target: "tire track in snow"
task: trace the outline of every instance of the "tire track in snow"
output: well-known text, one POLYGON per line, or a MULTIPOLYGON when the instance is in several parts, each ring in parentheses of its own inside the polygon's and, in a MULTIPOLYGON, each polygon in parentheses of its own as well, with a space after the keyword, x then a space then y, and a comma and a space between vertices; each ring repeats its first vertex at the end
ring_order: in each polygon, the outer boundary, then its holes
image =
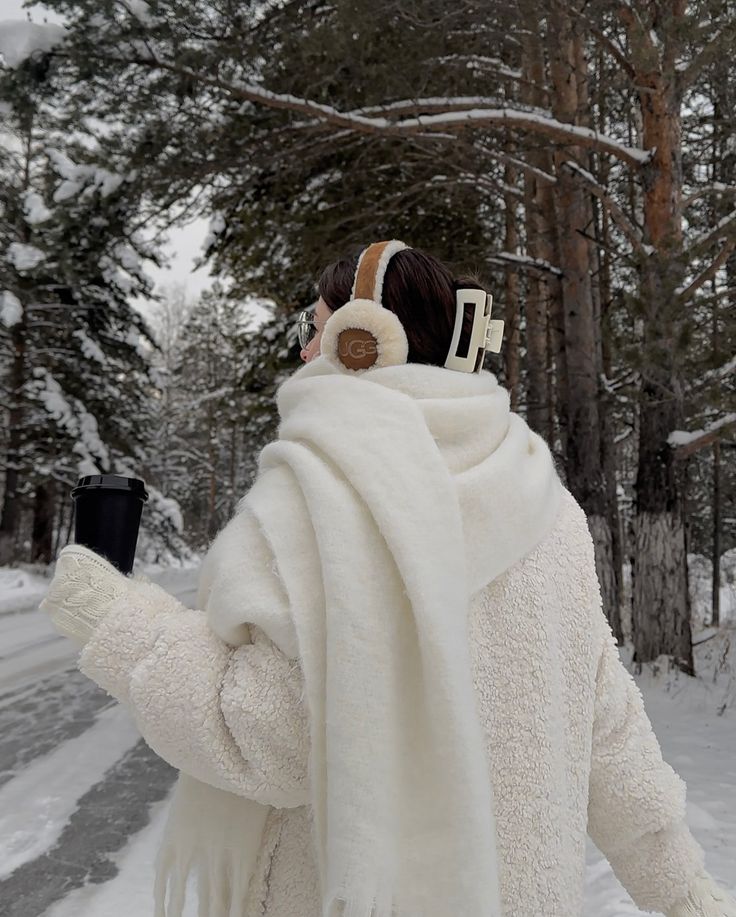
MULTIPOLYGON (((36 758, 49 752, 62 742, 76 737, 94 724, 99 714, 117 702, 83 674, 72 664, 34 684, 25 681, 18 687, 0 694, 0 787, 36 758)), ((56 644, 62 637, 55 635, 42 635, 35 641, 21 647, 25 653, 47 643, 56 644)), ((184 603, 194 598, 191 587, 170 590, 171 594, 184 603)), ((79 651, 72 646, 75 658, 79 651)))
POLYGON ((99 714, 117 702, 77 669, 70 669, 42 680, 33 690, 23 689, 16 692, 17 698, 13 701, 13 692, 0 698, 0 702, 7 700, 0 709, 0 787, 37 757, 48 753, 65 741, 76 737, 94 725, 99 714))
POLYGON ((52 847, 77 806, 80 798, 93 785, 104 778, 106 774, 141 738, 139 730, 124 707, 117 704, 101 712, 95 725, 77 737, 67 740, 20 772, 0 789, 0 879, 5 878, 24 863, 41 855, 52 847))
POLYGON ((42 646, 52 643, 57 643, 65 639, 61 634, 55 634, 36 639, 16 647, 0 656, 0 663, 6 660, 17 657, 34 650, 42 646))
POLYGON ((114 878, 119 869, 110 856, 126 845, 130 837, 149 824, 152 805, 161 800, 170 792, 178 772, 155 754, 142 739, 106 773, 104 778, 92 787, 79 799, 78 806, 53 847, 42 855, 22 865, 0 883, 0 917, 37 917, 72 890, 88 884, 99 884, 114 878))
MULTIPOLYGON (((107 882, 120 871, 111 857, 128 844, 133 836, 149 824, 153 807, 171 793, 178 771, 162 760, 141 739, 105 772, 105 776, 79 797, 76 807, 51 848, 22 864, 0 882, 0 917, 38 917, 76 888, 107 882)), ((75 667, 76 647, 72 657, 46 660, 43 645, 57 645, 40 634, 41 639, 23 647, 25 654, 40 653, 39 660, 16 674, 11 658, 4 661, 0 673, 9 689, 0 694, 0 786, 9 782, 23 767, 36 758, 54 751, 94 726, 101 714, 118 703, 75 667), (33 680, 43 672, 43 679, 33 684, 33 680)), ((192 586, 168 590, 184 603, 194 598, 192 586)), ((79 767, 85 767, 84 757, 80 755, 79 767)))

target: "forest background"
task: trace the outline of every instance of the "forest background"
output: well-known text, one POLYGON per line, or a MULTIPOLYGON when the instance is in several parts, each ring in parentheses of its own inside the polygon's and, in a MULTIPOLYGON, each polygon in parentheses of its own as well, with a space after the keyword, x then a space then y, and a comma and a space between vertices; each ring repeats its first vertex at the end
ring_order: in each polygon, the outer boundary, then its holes
POLYGON ((276 434, 275 388, 301 363, 294 319, 316 299, 315 282, 324 266, 360 243, 395 237, 440 256, 454 271, 476 270, 494 294, 494 316, 506 321, 503 349, 484 363, 511 393, 512 407, 549 443, 562 478, 588 516, 606 613, 620 642, 632 639, 638 664, 666 655, 682 672, 694 673, 690 576, 707 568, 712 584, 711 626, 720 628, 720 593, 736 576, 736 72, 736 3, 636 0, 476 2, 427 0, 260 0, 46 0, 66 24, 0 23, 0 126, 7 140, 0 148, 0 564, 50 564, 73 533, 71 490, 81 474, 109 472, 145 477, 149 494, 139 548, 147 559, 174 563, 204 551, 253 480, 259 450, 276 434), (195 301, 154 293, 144 265, 161 259, 161 237, 173 224, 195 217, 210 219, 204 257, 217 281, 195 301), (274 302, 271 318, 254 328, 247 305, 254 295, 274 302), (149 322, 132 305, 142 295, 158 303, 149 322))

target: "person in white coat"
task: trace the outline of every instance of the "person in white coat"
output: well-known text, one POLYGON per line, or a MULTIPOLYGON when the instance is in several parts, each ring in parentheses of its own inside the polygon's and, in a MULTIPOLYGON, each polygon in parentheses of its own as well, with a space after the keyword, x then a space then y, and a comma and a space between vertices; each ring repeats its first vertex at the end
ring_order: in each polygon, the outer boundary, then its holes
POLYGON ((278 391, 279 437, 261 452, 256 482, 210 547, 203 563, 196 609, 188 609, 144 577, 127 577, 83 545, 64 547, 44 603, 58 629, 81 642, 80 669, 131 709, 144 739, 180 772, 157 865, 156 915, 182 914, 188 874, 196 875, 202 917, 447 917, 579 917, 582 910, 586 831, 604 854, 639 908, 673 917, 736 917, 736 903, 704 870, 704 853, 685 825, 685 783, 663 759, 636 684, 621 662, 601 601, 586 515, 559 479, 547 445, 509 407, 509 394, 482 365, 485 349, 499 350, 502 324, 490 318, 490 298, 473 280, 458 281, 432 256, 395 241, 375 243, 323 272, 315 314, 301 316, 304 365, 278 391))

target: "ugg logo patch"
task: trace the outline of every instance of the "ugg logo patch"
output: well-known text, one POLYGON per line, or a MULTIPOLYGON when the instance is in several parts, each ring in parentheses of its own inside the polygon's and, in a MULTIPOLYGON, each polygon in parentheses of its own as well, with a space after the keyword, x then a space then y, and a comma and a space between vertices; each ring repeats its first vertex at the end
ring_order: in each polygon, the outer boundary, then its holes
POLYGON ((359 328, 350 328, 342 331, 338 337, 338 356, 342 364, 348 368, 353 370, 369 368, 374 365, 378 358, 377 347, 377 338, 367 330, 359 328))

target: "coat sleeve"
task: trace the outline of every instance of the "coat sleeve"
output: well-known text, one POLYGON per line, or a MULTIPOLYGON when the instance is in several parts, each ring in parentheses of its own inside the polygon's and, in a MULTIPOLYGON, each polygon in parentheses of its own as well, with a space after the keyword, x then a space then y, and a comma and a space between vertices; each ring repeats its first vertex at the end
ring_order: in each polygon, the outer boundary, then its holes
POLYGON ((159 756, 178 769, 213 786, 279 808, 299 806, 309 802, 307 767, 309 744, 308 718, 303 700, 303 680, 299 661, 288 657, 257 626, 249 626, 254 642, 232 647, 213 632, 203 611, 187 608, 154 583, 140 583, 127 594, 115 600, 79 656, 79 669, 129 708, 144 739, 159 756))
POLYGON ((687 895, 704 869, 704 851, 692 836, 686 823, 686 784, 665 760, 645 710, 642 694, 632 676, 621 661, 613 632, 601 608, 598 593, 594 626, 599 638, 600 650, 597 669, 588 809, 588 834, 608 860, 616 876, 639 908, 645 911, 664 912, 676 901, 687 895))

